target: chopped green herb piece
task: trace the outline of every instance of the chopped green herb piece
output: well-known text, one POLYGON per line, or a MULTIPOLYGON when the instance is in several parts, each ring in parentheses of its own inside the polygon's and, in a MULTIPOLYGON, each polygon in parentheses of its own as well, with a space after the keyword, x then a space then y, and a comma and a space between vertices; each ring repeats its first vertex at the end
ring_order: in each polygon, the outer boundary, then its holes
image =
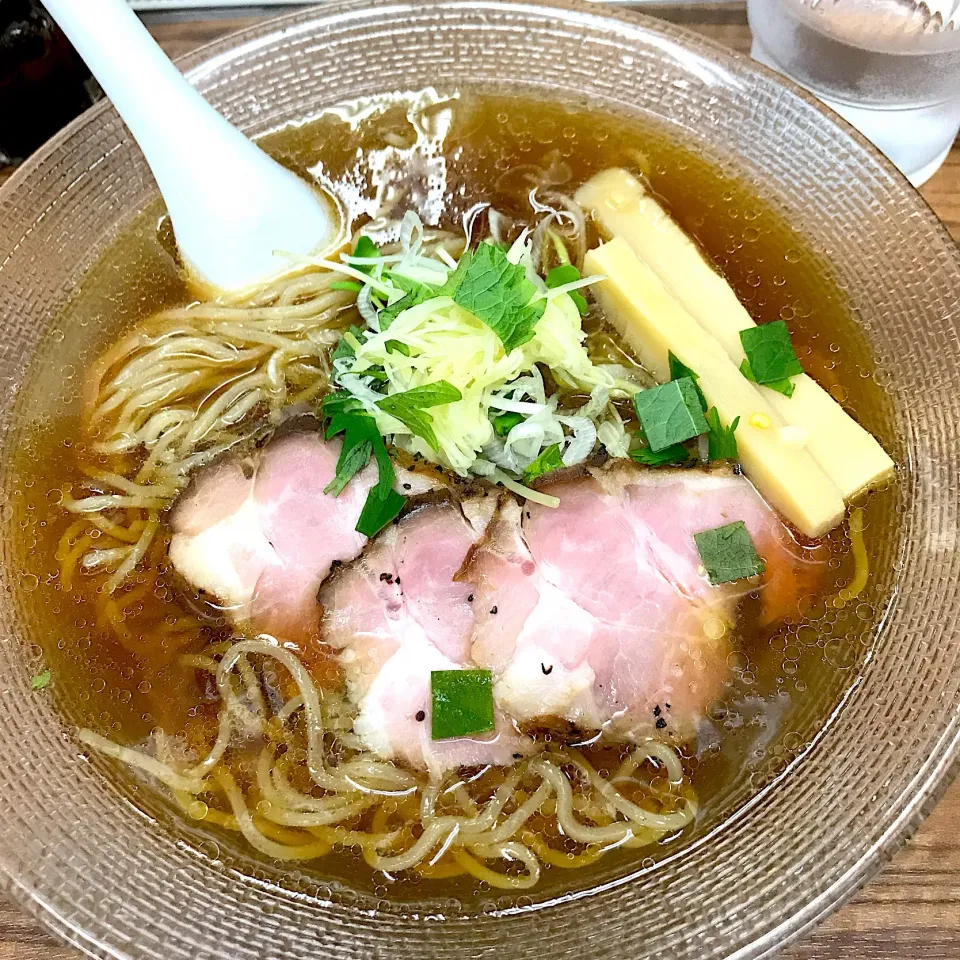
POLYGON ((585 316, 588 311, 588 305, 584 296, 578 291, 578 290, 568 291, 568 296, 571 298, 578 310, 581 316, 585 316))
POLYGON ((432 715, 431 720, 431 736, 435 740, 467 736, 491 731, 495 729, 491 671, 487 670, 443 670, 431 672, 432 715))
POLYGON ((468 251, 463 254, 457 267, 441 290, 442 295, 449 295, 462 307, 472 313, 496 333, 508 353, 534 337, 534 329, 546 308, 546 300, 533 300, 537 290, 527 277, 523 267, 510 262, 502 248, 488 243, 482 243, 475 252, 468 251))
MULTIPOLYGON (((566 263, 551 270, 545 281, 548 288, 556 288, 581 279, 580 271, 572 264, 566 263)), ((576 306, 581 316, 586 314, 588 310, 587 302, 581 293, 577 290, 567 292, 576 306)))
POLYGON ((524 416, 516 412, 506 412, 492 418, 492 422, 496 434, 501 437, 506 437, 513 427, 524 421, 524 416))
POLYGON ((734 460, 738 458, 738 448, 735 433, 741 417, 736 417, 729 427, 724 427, 721 422, 718 411, 715 407, 711 407, 705 414, 705 418, 709 426, 708 445, 708 459, 712 461, 725 459, 734 460))
POLYGON ((707 432, 708 426, 704 418, 694 381, 687 376, 638 393, 634 397, 634 405, 649 447, 654 453, 707 432))
POLYGON ((558 258, 562 264, 566 264, 570 262, 570 257, 563 239, 555 232, 548 229, 547 232, 554 246, 558 258))
POLYGON ((703 564, 706 569, 710 582, 715 585, 755 576, 764 572, 765 566, 756 549, 743 521, 736 521, 729 524, 695 534, 694 539, 703 564))
POLYGON ((540 477, 563 467, 559 444, 554 444, 544 449, 525 469, 523 473, 524 483, 528 484, 540 477))
POLYGON ((388 353, 399 353, 406 357, 410 357, 411 354, 409 346, 399 340, 393 339, 388 339, 385 345, 388 353))
POLYGON ((376 403, 382 410, 404 423, 414 435, 422 437, 434 450, 438 450, 438 443, 433 429, 431 416, 423 411, 427 408, 446 404, 462 399, 461 391, 446 381, 439 381, 386 397, 376 403))
MULTIPOLYGON (((763 384, 763 386, 783 394, 790 398, 795 390, 793 382, 789 379, 782 379, 763 384)), ((754 376, 748 360, 744 359, 740 366, 740 371, 745 378, 755 383, 757 382, 754 376)))
MULTIPOLYGON (((376 245, 369 237, 362 235, 358 239, 352 254, 353 257, 362 258, 368 258, 379 257, 380 253, 379 249, 376 245)), ((353 264, 354 269, 367 274, 372 274, 375 264, 353 264)))
POLYGON ((346 281, 335 281, 330 284, 330 289, 334 290, 355 292, 358 293, 362 291, 363 285, 356 281, 344 280, 346 281))
POLYGON ((32 677, 31 682, 31 689, 35 691, 41 690, 47 687, 51 681, 51 671, 48 667, 40 673, 32 677))
POLYGON ((392 304, 383 307, 378 314, 378 321, 381 332, 385 331, 399 314, 409 308, 439 296, 440 290, 400 274, 389 272, 387 278, 392 286, 403 291, 404 296, 392 304))
POLYGON ((577 267, 570 263, 566 263, 552 269, 548 274, 545 280, 547 287, 552 289, 578 280, 582 277, 577 267))
POLYGON ((782 380, 803 373, 803 369, 795 353, 786 324, 780 320, 740 330, 740 338, 753 376, 758 383, 765 384, 782 380))
POLYGON ((658 452, 654 452, 648 447, 643 447, 633 451, 629 455, 635 462, 649 466, 678 465, 687 462, 690 458, 690 452, 684 445, 679 443, 670 446, 658 452))
POLYGON ((680 361, 672 352, 668 352, 668 358, 671 381, 680 379, 687 377, 693 381, 703 410, 706 411, 707 407, 707 402, 698 384, 699 375, 680 361))

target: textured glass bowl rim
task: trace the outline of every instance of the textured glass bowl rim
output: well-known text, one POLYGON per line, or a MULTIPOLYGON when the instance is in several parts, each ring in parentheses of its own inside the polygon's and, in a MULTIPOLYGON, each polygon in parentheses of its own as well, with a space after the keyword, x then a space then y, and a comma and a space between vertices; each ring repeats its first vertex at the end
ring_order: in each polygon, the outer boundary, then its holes
MULTIPOLYGON (((758 76, 788 91, 823 116, 822 129, 834 132, 839 141, 868 155, 888 185, 909 192, 917 215, 955 247, 947 229, 901 173, 866 138, 794 82, 715 41, 675 24, 619 7, 600 6, 599 0, 551 0, 547 3, 526 3, 515 0, 426 0, 422 3, 378 3, 374 0, 334 0, 317 7, 266 20, 199 47, 175 61, 194 84, 245 50, 270 44, 271 40, 295 25, 300 30, 323 24, 332 27, 345 15, 350 19, 369 11, 414 11, 428 7, 451 9, 529 12, 542 15, 545 8, 554 7, 565 16, 562 26, 576 22, 597 29, 629 29, 639 36, 657 36, 713 61, 736 76, 758 76)), ((923 773, 913 780, 913 793, 901 795, 900 809, 889 818, 879 839, 847 867, 839 879, 813 899, 799 899, 793 912, 783 911, 775 921, 763 925, 755 939, 727 955, 728 960, 748 960, 771 956, 815 926, 847 901, 903 846, 960 772, 960 728, 947 742, 941 735, 935 763, 922 765, 923 773)), ((103 943, 67 921, 57 903, 19 880, 14 860, 0 849, 0 891, 66 941, 93 957, 125 957, 125 951, 103 943)), ((68 125, 27 160, 0 189, 0 202, 29 181, 44 159, 57 152, 85 123, 112 110, 110 103, 104 100, 68 125)))

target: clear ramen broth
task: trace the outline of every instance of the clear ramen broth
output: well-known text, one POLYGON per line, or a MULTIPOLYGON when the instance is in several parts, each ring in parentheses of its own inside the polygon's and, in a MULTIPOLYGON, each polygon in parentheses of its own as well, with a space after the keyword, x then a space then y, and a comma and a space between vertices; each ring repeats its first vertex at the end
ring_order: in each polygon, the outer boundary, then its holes
MULTIPOLYGON (((263 146, 294 171, 337 187, 361 228, 375 209, 418 209, 425 222, 460 232, 464 213, 486 201, 512 223, 531 224, 530 179, 549 171, 555 186, 570 194, 600 170, 620 166, 637 174, 721 271, 756 321, 786 320, 802 367, 874 433, 888 402, 875 378, 869 351, 832 280, 829 266, 765 197, 767 186, 736 177, 671 132, 609 115, 482 93, 462 93, 427 110, 444 117, 432 146, 407 118, 408 105, 335 111, 264 137, 263 146)), ((130 746, 144 745, 154 729, 208 745, 216 720, 217 688, 208 675, 181 660, 231 636, 231 626, 209 615, 204 599, 185 585, 164 559, 169 533, 162 527, 147 559, 106 615, 103 572, 64 574, 64 533, 75 519, 61 507, 65 489, 78 496, 85 479, 80 466, 94 462, 81 416, 90 370, 110 344, 157 312, 196 301, 179 268, 168 223, 156 204, 128 225, 82 284, 66 312, 53 323, 26 382, 19 407, 34 426, 15 463, 12 506, 20 528, 19 602, 30 610, 37 672, 50 667, 50 693, 69 722, 130 746)), ((855 678, 892 595, 897 524, 894 493, 888 489, 873 493, 854 508, 862 534, 853 550, 847 523, 810 548, 814 574, 798 588, 789 614, 764 625, 759 594, 749 592, 740 605, 726 689, 709 703, 695 739, 676 744, 697 808, 694 822, 641 847, 616 849, 565 870, 589 849, 559 837, 548 821, 531 823, 568 863, 547 864, 524 902, 553 898, 656 863, 716 829, 752 795, 774 783, 819 735, 855 678), (848 586, 869 573, 852 598, 848 586)), ((202 817, 208 804, 196 799, 185 813, 147 778, 131 777, 117 767, 118 782, 147 813, 175 825, 201 853, 214 852, 243 871, 283 882, 287 872, 394 900, 452 897, 469 908, 503 895, 482 878, 449 864, 390 876, 372 868, 348 842, 319 857, 284 865, 246 848, 236 833, 202 817)), ((635 360, 593 304, 584 322, 592 354, 630 366, 635 360)), ((584 752, 596 770, 614 770, 626 754, 617 746, 593 745, 584 752)), ((885 448, 896 457, 897 437, 878 435, 885 448)), ((235 758, 238 778, 256 758, 235 758)), ((499 906, 514 902, 518 892, 509 890, 499 906)), ((345 308, 340 327, 357 319, 345 308)))

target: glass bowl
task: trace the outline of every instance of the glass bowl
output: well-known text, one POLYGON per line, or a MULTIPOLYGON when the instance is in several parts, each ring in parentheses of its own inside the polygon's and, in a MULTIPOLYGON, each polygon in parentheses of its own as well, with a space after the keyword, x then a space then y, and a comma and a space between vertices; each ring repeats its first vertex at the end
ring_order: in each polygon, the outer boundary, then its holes
MULTIPOLYGON (((335 2, 255 28, 190 56, 185 64, 198 88, 236 124, 255 135, 342 99, 439 83, 489 85, 662 122, 729 172, 749 180, 819 252, 833 273, 872 353, 887 400, 869 412, 869 425, 898 438, 900 536, 882 561, 896 588, 875 641, 826 727, 722 824, 650 866, 608 877, 599 888, 551 901, 490 902, 480 911, 448 899, 406 903, 378 901, 300 871, 241 870, 230 852, 132 804, 129 788, 81 755, 54 697, 31 695, 37 620, 18 581, 24 549, 11 507, 12 455, 46 398, 28 378, 28 365, 90 268, 122 227, 157 196, 144 161, 108 103, 89 111, 29 161, 0 192, 0 525, 0 879, 13 898, 58 934, 95 957, 168 960, 414 957, 619 958, 754 958, 768 955, 839 905, 896 850, 941 793, 955 769, 960 735, 960 475, 960 332, 957 324, 960 259, 957 248, 922 200, 878 153, 804 94, 746 59, 682 30, 643 17, 591 7, 482 0, 410 3, 335 2)), ((44 373, 57 376, 55 351, 44 373)))

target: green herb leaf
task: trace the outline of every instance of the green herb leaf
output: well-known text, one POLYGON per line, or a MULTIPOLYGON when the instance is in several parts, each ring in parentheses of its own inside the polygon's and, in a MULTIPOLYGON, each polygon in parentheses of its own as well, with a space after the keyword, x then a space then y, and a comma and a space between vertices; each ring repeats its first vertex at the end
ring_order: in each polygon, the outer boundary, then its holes
POLYGON ((51 683, 51 670, 47 668, 40 673, 32 677, 31 682, 31 689, 35 691, 44 689, 51 683))
POLYGON ((636 462, 648 466, 678 465, 687 462, 690 458, 690 452, 684 445, 679 443, 670 446, 658 452, 654 452, 647 446, 630 452, 629 456, 636 462))
POLYGON ((434 450, 438 450, 438 442, 432 426, 432 417, 423 411, 428 408, 453 402, 462 399, 462 393, 455 387, 446 381, 439 381, 386 397, 376 402, 380 408, 406 425, 414 435, 422 437, 434 450))
POLYGON ((554 444, 544 449, 525 469, 523 473, 524 483, 528 484, 540 477, 563 467, 559 444, 554 444))
POLYGON ((435 740, 466 736, 492 731, 495 727, 491 672, 487 670, 444 670, 431 672, 431 691, 432 699, 431 736, 435 740))
POLYGON ((703 410, 706 411, 707 407, 707 402, 698 384, 699 375, 680 361, 672 352, 668 352, 668 358, 671 381, 681 379, 687 377, 693 381, 703 410))
POLYGON ((378 321, 381 332, 385 331, 399 314, 409 308, 439 296, 440 290, 400 274, 389 272, 386 277, 393 287, 404 291, 404 296, 392 304, 383 307, 378 314, 378 321))
POLYGON ((324 489, 325 494, 338 496, 353 477, 366 466, 373 452, 374 446, 383 442, 373 418, 363 412, 360 403, 348 393, 343 391, 325 396, 322 406, 323 415, 331 418, 326 431, 327 440, 340 433, 345 434, 334 478, 324 489))
POLYGON ((703 564, 706 569, 710 582, 715 585, 755 576, 764 572, 765 566, 756 549, 743 521, 736 521, 729 524, 695 534, 694 539, 703 564))
MULTIPOLYGON (((788 379, 783 379, 766 383, 761 385, 783 394, 788 397, 791 397, 795 389, 792 381, 788 379)), ((740 371, 745 378, 755 383, 757 382, 754 376, 748 360, 744 359, 739 367, 740 371)))
POLYGON ((368 538, 372 538, 397 517, 405 505, 405 499, 402 495, 391 489, 385 497, 380 497, 374 488, 369 494, 357 522, 355 529, 368 538))
POLYGON ((363 285, 356 281, 344 280, 346 281, 334 281, 329 285, 331 290, 348 291, 358 293, 362 291, 363 285))
MULTIPOLYGON (((340 456, 337 464, 335 478, 324 489, 324 493, 329 495, 338 496, 353 477, 364 468, 369 461, 373 450, 373 443, 366 434, 366 427, 358 429, 347 426, 340 456)), ((376 428, 371 418, 367 417, 353 417, 357 421, 368 420, 376 428)))
POLYGON ((781 319, 741 330, 739 335, 755 381, 761 384, 767 384, 785 379, 803 373, 803 369, 795 353, 786 324, 781 319))
POLYGON ((344 431, 349 420, 349 415, 362 410, 362 405, 358 399, 345 390, 339 390, 326 395, 322 400, 320 406, 321 416, 329 421, 325 433, 325 438, 330 439, 334 436, 344 431))
POLYGON ((369 492, 355 529, 369 538, 374 536, 399 514, 405 503, 405 498, 393 489, 396 479, 395 471, 385 444, 374 419, 364 412, 359 401, 345 391, 337 391, 324 398, 321 405, 322 415, 329 420, 324 435, 329 439, 340 433, 344 433, 344 440, 334 479, 325 489, 325 493, 339 495, 350 479, 366 465, 372 452, 378 466, 378 482, 369 492))
POLYGON ((694 381, 688 377, 683 377, 638 393, 634 397, 634 405, 649 447, 655 453, 704 433, 708 430, 694 381))
MULTIPOLYGON (((355 357, 355 350, 353 346, 346 337, 342 336, 337 343, 331 355, 331 362, 340 359, 355 357)), ((363 343, 368 337, 367 331, 355 325, 351 325, 347 330, 358 342, 363 343)))
MULTIPOLYGON (((362 235, 358 239, 352 254, 353 257, 365 258, 380 257, 380 251, 376 245, 369 237, 362 235)), ((352 264, 353 268, 361 272, 370 275, 374 271, 375 264, 352 264)))
POLYGON ((506 412, 492 418, 493 426, 496 434, 501 437, 506 437, 513 427, 524 421, 524 416, 516 412, 506 412))
POLYGON ((393 353, 398 353, 410 358, 411 354, 409 346, 399 340, 393 339, 388 339, 385 344, 386 349, 388 354, 393 353))
POLYGON ((456 269, 440 292, 451 297, 462 307, 472 313, 495 332, 508 352, 529 341, 534 335, 534 328, 542 316, 547 303, 543 299, 532 301, 537 290, 527 277, 523 267, 511 263, 502 249, 492 244, 482 243, 475 252, 465 251, 456 269))
POLYGON ((705 413, 705 418, 710 428, 708 438, 708 459, 712 461, 725 459, 734 460, 738 459, 738 448, 735 433, 741 417, 737 416, 729 427, 723 427, 717 409, 713 407, 705 413))
MULTIPOLYGON (((580 271, 572 264, 566 263, 551 270, 545 280, 547 287, 552 289, 581 279, 580 271)), ((588 310, 587 302, 583 296, 577 289, 568 293, 582 317, 588 310)))
POLYGON ((566 263, 552 269, 546 276, 545 281, 548 288, 553 289, 581 279, 581 275, 577 267, 570 263, 566 263))

